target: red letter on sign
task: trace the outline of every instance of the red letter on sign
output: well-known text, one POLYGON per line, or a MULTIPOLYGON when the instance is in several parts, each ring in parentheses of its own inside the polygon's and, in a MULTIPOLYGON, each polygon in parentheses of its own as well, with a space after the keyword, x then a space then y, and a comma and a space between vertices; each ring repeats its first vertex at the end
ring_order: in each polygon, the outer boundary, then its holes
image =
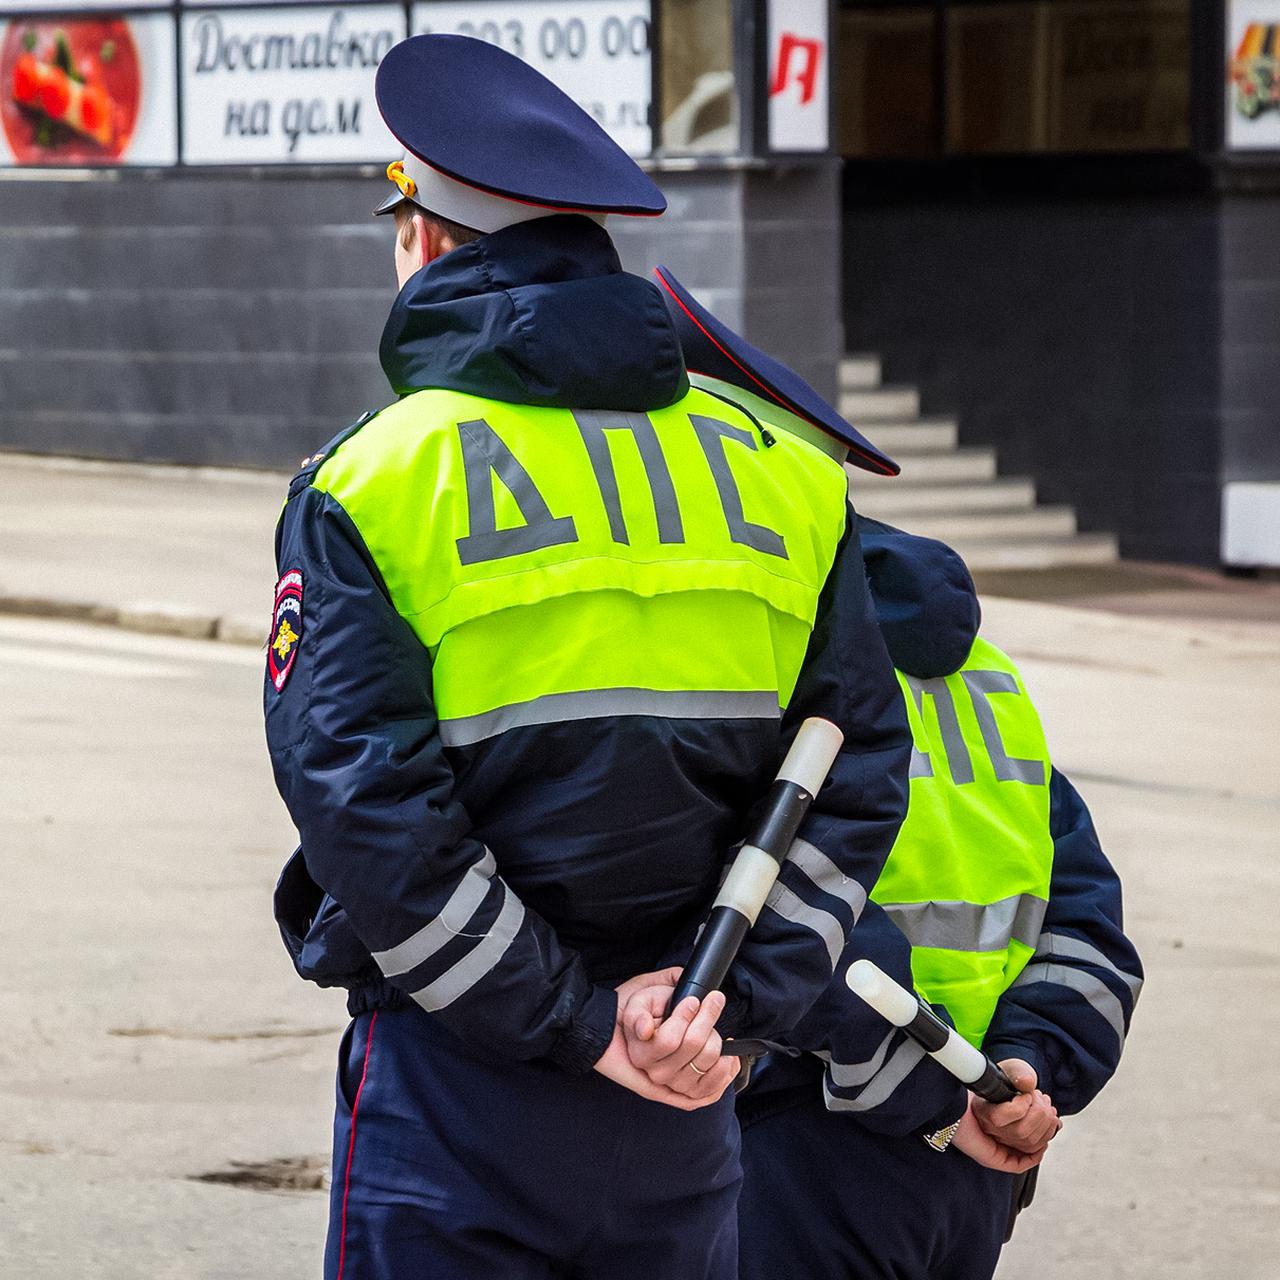
POLYGON ((769 92, 771 97, 784 92, 791 77, 791 63, 793 52, 804 56, 803 68, 795 76, 801 87, 801 105, 809 103, 814 97, 817 76, 822 50, 822 42, 815 39, 799 37, 785 32, 780 39, 777 61, 769 92))

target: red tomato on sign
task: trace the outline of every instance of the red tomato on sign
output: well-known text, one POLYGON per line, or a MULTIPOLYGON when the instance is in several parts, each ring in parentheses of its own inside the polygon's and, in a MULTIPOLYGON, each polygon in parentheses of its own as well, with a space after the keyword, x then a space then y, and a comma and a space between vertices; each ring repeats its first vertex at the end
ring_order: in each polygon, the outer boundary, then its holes
POLYGON ((85 92, 82 104, 82 114, 85 127, 92 130, 98 130, 108 117, 110 106, 104 90, 99 86, 94 85, 88 88, 85 92))
POLYGON ((19 103, 28 104, 36 99, 41 79, 39 65, 33 55, 25 54, 15 63, 13 78, 13 96, 19 103))
POLYGON ((112 164, 124 157, 138 121, 142 90, 142 67, 128 18, 113 15, 45 16, 9 20, 0 49, 0 147, 6 142, 17 164, 53 165, 112 164), (67 112, 73 95, 80 91, 79 125, 67 112), (84 82, 74 84, 66 77, 68 64, 84 82), (61 43, 63 65, 55 63, 61 43))
POLYGON ((65 73, 53 73, 45 76, 39 90, 39 102, 42 109, 52 118, 56 120, 64 116, 70 101, 70 90, 65 73))

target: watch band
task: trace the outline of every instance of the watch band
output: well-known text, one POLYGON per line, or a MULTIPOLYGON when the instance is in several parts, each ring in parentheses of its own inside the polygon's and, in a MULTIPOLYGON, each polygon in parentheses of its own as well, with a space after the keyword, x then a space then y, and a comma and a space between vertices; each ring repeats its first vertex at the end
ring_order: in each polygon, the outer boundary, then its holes
POLYGON ((950 1125, 938 1130, 931 1134, 922 1135, 925 1142, 934 1150, 941 1153, 946 1151, 954 1138, 962 1121, 958 1120, 950 1125))

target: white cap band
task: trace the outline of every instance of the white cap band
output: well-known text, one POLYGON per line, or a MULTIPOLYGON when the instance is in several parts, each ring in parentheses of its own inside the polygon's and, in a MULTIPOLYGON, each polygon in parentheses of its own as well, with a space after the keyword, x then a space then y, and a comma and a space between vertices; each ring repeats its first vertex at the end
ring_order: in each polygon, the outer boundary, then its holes
POLYGON ((412 201, 428 211, 480 232, 486 233, 560 212, 578 212, 603 225, 606 214, 575 210, 565 210, 530 204, 492 194, 457 181, 436 170, 413 154, 406 152, 403 163, 404 174, 413 180, 416 188, 412 201))

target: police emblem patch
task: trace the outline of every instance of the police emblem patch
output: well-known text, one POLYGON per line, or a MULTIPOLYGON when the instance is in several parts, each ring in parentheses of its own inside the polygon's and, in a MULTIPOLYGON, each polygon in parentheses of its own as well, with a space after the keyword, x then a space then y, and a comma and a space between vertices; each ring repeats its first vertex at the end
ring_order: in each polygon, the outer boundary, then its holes
POLYGON ((276 586, 271 637, 268 648, 268 666, 270 678, 277 692, 282 691, 292 669, 303 633, 303 576, 299 570, 291 570, 282 576, 276 586))

